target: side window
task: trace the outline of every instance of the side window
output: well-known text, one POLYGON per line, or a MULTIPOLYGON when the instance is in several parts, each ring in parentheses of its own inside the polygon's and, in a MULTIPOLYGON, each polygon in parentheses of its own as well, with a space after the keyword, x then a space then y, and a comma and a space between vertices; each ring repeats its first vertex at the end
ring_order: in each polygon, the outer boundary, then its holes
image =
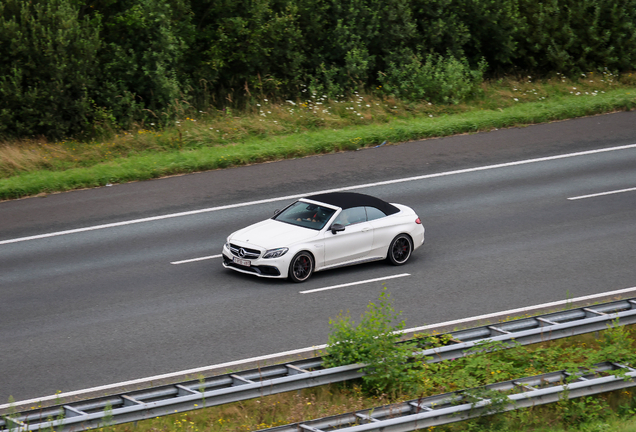
POLYGON ((386 214, 380 210, 374 207, 365 207, 367 215, 367 220, 369 221, 381 218, 386 217, 386 214))
POLYGON ((346 226, 366 221, 366 213, 364 207, 353 207, 355 208, 346 209, 341 212, 338 216, 334 222, 346 226))

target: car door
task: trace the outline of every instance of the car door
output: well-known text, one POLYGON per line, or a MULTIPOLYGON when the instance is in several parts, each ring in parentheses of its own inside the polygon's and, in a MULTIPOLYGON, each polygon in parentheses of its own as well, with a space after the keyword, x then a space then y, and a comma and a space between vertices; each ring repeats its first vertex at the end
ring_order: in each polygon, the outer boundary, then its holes
POLYGON ((332 266, 345 263, 352 261, 364 259, 369 253, 372 247, 373 241, 373 230, 371 225, 366 219, 366 213, 364 207, 356 207, 343 210, 334 220, 333 224, 340 224, 344 226, 346 230, 334 233, 328 229, 325 233, 324 241, 325 249, 325 266, 332 266))
POLYGON ((385 213, 378 209, 373 207, 366 207, 367 215, 367 219, 373 230, 374 235, 373 240, 373 244, 371 250, 370 255, 374 257, 380 257, 386 254, 390 243, 397 233, 394 225, 396 223, 395 219, 386 215, 385 213))

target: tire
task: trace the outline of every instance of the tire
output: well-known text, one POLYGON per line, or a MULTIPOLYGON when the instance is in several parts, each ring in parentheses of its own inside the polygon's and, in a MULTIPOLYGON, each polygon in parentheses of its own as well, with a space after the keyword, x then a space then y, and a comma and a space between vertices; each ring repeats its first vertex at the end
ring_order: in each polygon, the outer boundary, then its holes
POLYGON ((314 268, 314 261, 312 256, 310 253, 303 251, 295 255, 290 264, 288 277, 292 281, 298 283, 304 282, 309 279, 313 272, 314 268))
POLYGON ((390 245, 388 250, 387 259, 392 265, 399 266, 405 264, 411 256, 413 250, 413 246, 411 238, 405 234, 400 234, 393 239, 390 245))

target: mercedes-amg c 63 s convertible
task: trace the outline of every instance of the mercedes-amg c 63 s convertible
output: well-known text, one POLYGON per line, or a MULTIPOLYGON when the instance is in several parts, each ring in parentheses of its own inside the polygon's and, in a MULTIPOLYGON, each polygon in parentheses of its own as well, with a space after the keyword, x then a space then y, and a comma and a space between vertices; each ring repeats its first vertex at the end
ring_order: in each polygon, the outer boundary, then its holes
POLYGON ((368 195, 349 192, 335 192, 315 195, 300 199, 278 212, 271 218, 239 230, 228 236, 222 251, 224 267, 240 272, 270 278, 288 278, 295 282, 303 282, 309 279, 313 272, 378 260, 387 260, 394 265, 405 264, 413 252, 423 244, 425 231, 420 219, 414 211, 405 205, 390 203, 368 195))

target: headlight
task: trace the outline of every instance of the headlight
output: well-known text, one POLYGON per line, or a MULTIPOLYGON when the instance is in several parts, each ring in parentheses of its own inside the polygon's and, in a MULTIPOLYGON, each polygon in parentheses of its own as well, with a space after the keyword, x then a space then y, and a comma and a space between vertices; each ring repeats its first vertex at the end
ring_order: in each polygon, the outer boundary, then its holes
POLYGON ((288 250, 288 248, 278 248, 266 251, 262 258, 277 258, 283 256, 288 250))

